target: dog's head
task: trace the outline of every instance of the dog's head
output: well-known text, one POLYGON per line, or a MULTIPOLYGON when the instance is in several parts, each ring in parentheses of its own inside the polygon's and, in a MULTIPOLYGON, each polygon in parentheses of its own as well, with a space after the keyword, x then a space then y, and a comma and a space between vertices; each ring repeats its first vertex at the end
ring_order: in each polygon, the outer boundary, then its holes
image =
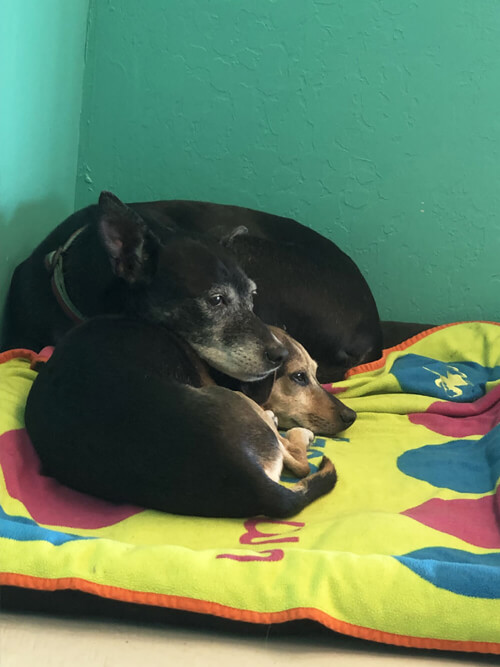
POLYGON ((102 193, 99 202, 98 230, 110 259, 113 272, 128 285, 127 294, 128 309, 140 317, 165 326, 174 331, 193 347, 199 355, 217 370, 243 381, 258 381, 275 371, 287 356, 287 350, 283 345, 253 312, 253 297, 257 287, 239 267, 230 253, 223 245, 212 240, 170 233, 160 240, 145 220, 110 193, 102 193))
POLYGON ((273 411, 278 419, 279 428, 289 428, 300 426, 310 429, 316 434, 333 435, 348 428, 354 421, 357 414, 335 397, 324 390, 316 378, 317 365, 300 343, 280 329, 275 327, 269 327, 274 334, 288 350, 288 356, 276 374, 276 378, 269 397, 264 406, 273 411))

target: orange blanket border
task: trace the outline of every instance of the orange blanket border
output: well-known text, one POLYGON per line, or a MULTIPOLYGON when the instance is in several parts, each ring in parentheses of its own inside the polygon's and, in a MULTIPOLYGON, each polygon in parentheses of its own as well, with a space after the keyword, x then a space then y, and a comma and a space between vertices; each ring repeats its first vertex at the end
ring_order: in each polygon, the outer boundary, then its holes
POLYGON ((230 620, 266 625, 296 620, 313 620, 336 632, 362 639, 381 643, 411 648, 434 649, 438 650, 500 654, 500 643, 450 640, 396 634, 356 625, 336 619, 325 612, 312 607, 299 607, 277 612, 261 612, 240 609, 205 600, 165 594, 136 591, 100 584, 76 577, 48 579, 13 573, 0 572, 0 585, 18 587, 49 592, 60 590, 75 590, 119 601, 212 615, 230 620))
POLYGON ((19 348, 20 349, 11 349, 0 353, 0 364, 5 363, 14 359, 19 358, 23 358, 29 360, 31 364, 39 359, 39 355, 35 352, 31 350, 19 348))
POLYGON ((397 345, 383 350, 382 357, 374 361, 354 367, 348 370, 346 374, 346 378, 365 372, 376 370, 382 368, 385 364, 389 354, 396 351, 403 351, 415 343, 425 338, 431 334, 458 324, 466 324, 471 322, 485 324, 490 324, 500 326, 500 322, 475 320, 471 321, 464 321, 448 323, 433 327, 421 332, 397 345))

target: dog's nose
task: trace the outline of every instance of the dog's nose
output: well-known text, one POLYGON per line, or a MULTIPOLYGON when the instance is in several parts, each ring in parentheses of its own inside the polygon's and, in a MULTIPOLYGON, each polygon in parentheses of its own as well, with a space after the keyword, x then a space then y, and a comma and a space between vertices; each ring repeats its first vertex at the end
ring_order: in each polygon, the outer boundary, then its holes
POLYGON ((279 366, 285 361, 289 354, 287 348, 281 345, 275 345, 275 346, 267 348, 265 352, 265 358, 274 365, 279 366))
POLYGON ((355 411, 345 406, 341 411, 340 414, 341 419, 344 424, 346 428, 352 425, 356 419, 357 416, 355 411))

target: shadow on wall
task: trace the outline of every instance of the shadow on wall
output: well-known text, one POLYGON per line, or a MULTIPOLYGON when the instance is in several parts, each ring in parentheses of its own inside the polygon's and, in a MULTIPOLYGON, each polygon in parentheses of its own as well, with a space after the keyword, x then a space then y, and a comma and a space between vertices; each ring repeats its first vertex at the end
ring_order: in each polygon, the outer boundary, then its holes
POLYGON ((12 275, 17 265, 29 256, 34 249, 53 228, 68 216, 68 205, 56 196, 48 196, 44 199, 25 202, 16 207, 13 213, 9 215, 0 210, 0 311, 2 324, 5 302, 12 275))

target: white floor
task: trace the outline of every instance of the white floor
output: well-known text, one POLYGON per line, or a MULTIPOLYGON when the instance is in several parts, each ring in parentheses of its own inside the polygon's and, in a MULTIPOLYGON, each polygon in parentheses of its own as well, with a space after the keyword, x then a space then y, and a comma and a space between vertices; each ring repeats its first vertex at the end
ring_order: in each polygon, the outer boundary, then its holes
POLYGON ((500 657, 418 651, 383 646, 322 632, 312 633, 305 638, 283 636, 277 625, 263 630, 260 637, 216 631, 204 631, 160 625, 94 620, 79 620, 50 616, 0 612, 0 667, 152 667, 170 665, 233 667, 257 667, 306 665, 310 667, 378 667, 395 665, 405 667, 500 665, 500 657))

